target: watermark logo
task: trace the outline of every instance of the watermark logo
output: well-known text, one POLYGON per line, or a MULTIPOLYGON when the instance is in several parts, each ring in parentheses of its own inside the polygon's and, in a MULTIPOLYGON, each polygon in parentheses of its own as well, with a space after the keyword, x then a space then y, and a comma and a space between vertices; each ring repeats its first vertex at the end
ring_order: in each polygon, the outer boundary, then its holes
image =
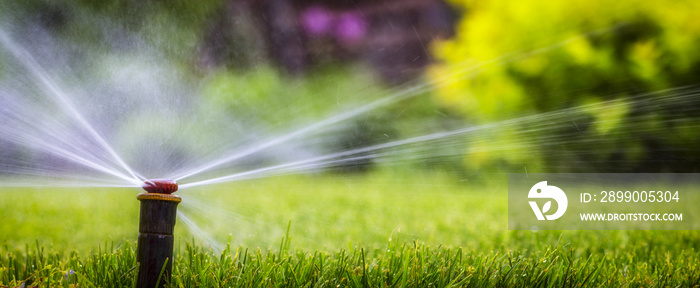
POLYGON ((700 216, 697 208, 700 203, 700 173, 509 173, 508 178, 508 229, 513 230, 695 230, 700 231, 700 216))
POLYGON ((530 190, 528 194, 528 199, 541 199, 545 198, 552 199, 557 203, 557 208, 556 213, 545 215, 550 209, 552 205, 551 200, 545 203, 541 209, 540 208, 535 201, 529 201, 529 203, 538 220, 554 220, 560 218, 566 211, 568 204, 568 200, 563 190, 555 186, 547 185, 547 181, 541 181, 534 185, 530 190))

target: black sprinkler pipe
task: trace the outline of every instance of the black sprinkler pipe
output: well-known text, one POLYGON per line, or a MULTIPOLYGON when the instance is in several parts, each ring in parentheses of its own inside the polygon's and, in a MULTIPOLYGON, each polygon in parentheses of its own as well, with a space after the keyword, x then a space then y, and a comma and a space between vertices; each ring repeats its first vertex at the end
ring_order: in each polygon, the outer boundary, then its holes
POLYGON ((176 221, 177 206, 181 201, 181 197, 169 194, 177 191, 177 182, 167 180, 147 180, 143 186, 148 193, 141 193, 136 197, 140 202, 140 209, 139 232, 137 247, 137 260, 139 268, 136 288, 144 288, 165 287, 166 283, 170 283, 173 263, 173 251, 174 239, 173 232, 176 221))

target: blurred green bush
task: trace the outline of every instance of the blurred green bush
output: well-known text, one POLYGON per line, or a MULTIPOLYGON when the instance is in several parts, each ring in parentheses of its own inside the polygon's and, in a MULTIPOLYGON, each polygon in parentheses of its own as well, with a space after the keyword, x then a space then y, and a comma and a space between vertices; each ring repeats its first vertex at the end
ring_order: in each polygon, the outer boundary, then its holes
POLYGON ((672 96, 678 91, 644 94, 697 83, 700 72, 700 22, 697 18, 700 1, 500 1, 452 0, 452 4, 465 12, 456 29, 457 37, 432 46, 434 53, 442 62, 430 68, 429 78, 445 84, 438 87, 434 97, 447 109, 478 126, 525 115, 542 114, 542 121, 567 122, 573 125, 544 127, 536 131, 527 128, 538 121, 523 121, 521 125, 506 125, 471 138, 464 162, 471 169, 513 169, 517 172, 691 172, 700 170, 700 151, 696 148, 700 138, 696 124, 700 101, 672 96), (546 118, 544 112, 567 111, 557 119, 546 118), (658 101, 658 105, 642 105, 643 101, 658 101))

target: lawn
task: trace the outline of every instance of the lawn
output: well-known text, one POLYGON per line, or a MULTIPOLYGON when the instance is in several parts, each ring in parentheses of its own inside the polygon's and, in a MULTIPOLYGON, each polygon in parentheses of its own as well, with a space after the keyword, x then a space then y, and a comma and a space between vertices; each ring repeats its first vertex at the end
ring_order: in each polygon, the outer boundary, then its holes
MULTIPOLYGON (((438 172, 382 171, 366 174, 325 174, 268 178, 179 191, 183 199, 176 231, 176 254, 172 285, 178 287, 251 286, 429 286, 531 286, 552 287, 613 285, 635 287, 700 286, 700 234, 693 231, 507 231, 507 181, 494 174, 491 180, 476 181, 438 172)), ((42 287, 69 286, 76 283, 78 287, 131 287, 135 277, 135 246, 138 218, 137 189, 83 188, 3 188, 0 204, 0 234, 4 245, 0 249, 0 285, 15 287, 25 283, 42 287)))
MULTIPOLYGON (((299 172, 322 167, 319 161, 288 166, 281 163, 308 160, 307 156, 337 153, 326 165, 347 165, 338 159, 372 154, 381 163, 398 165, 362 173, 325 172, 305 175, 285 175, 178 190, 183 200, 178 209, 171 287, 631 287, 700 287, 700 231, 509 231, 506 174, 482 172, 524 167, 525 173, 545 172, 698 172, 698 120, 699 22, 694 14, 698 1, 623 1, 614 5, 601 1, 575 1, 562 5, 541 1, 447 1, 462 11, 450 39, 441 34, 428 37, 412 18, 440 17, 432 8, 392 25, 394 15, 370 22, 365 45, 342 49, 323 47, 331 38, 309 42, 309 69, 292 78, 275 63, 274 51, 295 51, 266 40, 278 32, 251 29, 260 11, 233 11, 257 1, 182 1, 116 5, 111 1, 10 1, 0 9, 0 143, 0 287, 133 287, 138 269, 136 254, 140 188, 2 187, 20 181, 7 175, 91 177, 83 169, 111 170, 119 156, 135 170, 146 175, 182 172, 211 161, 226 160, 191 178, 231 173, 248 165, 283 164, 265 172, 299 172), (421 64, 424 75, 396 87, 375 81, 383 69, 421 64), (75 168, 60 161, 73 161, 87 167, 75 168), (343 155, 363 147, 381 148, 343 155)), ((694 195, 681 204, 697 204, 699 195, 694 195)), ((305 1, 317 6, 325 1, 305 1)))

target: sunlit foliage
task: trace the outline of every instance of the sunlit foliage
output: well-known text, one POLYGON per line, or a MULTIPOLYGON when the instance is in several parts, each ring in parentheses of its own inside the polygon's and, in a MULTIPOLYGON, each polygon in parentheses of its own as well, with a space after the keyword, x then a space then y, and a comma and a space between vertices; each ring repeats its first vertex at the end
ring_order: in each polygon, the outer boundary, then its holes
POLYGON ((522 126, 515 129, 502 129, 485 135, 466 153, 465 164, 476 169, 499 166, 537 171, 695 171, 700 154, 692 145, 700 140, 695 118, 700 107, 698 101, 670 99, 668 105, 639 107, 644 100, 666 97, 675 92, 644 94, 697 83, 697 77, 700 72, 700 25, 695 14, 700 10, 700 1, 479 1, 455 0, 451 3, 465 12, 458 25, 456 37, 433 46, 434 52, 442 62, 430 70, 430 78, 441 83, 435 97, 447 108, 477 125, 531 114, 570 109, 560 120, 571 122, 570 129, 542 129, 540 133, 521 134, 522 126), (512 143, 513 149, 487 149, 495 143, 512 143), (590 110, 585 106, 600 102, 611 108, 590 110), (578 119, 575 123, 568 116, 578 119))

